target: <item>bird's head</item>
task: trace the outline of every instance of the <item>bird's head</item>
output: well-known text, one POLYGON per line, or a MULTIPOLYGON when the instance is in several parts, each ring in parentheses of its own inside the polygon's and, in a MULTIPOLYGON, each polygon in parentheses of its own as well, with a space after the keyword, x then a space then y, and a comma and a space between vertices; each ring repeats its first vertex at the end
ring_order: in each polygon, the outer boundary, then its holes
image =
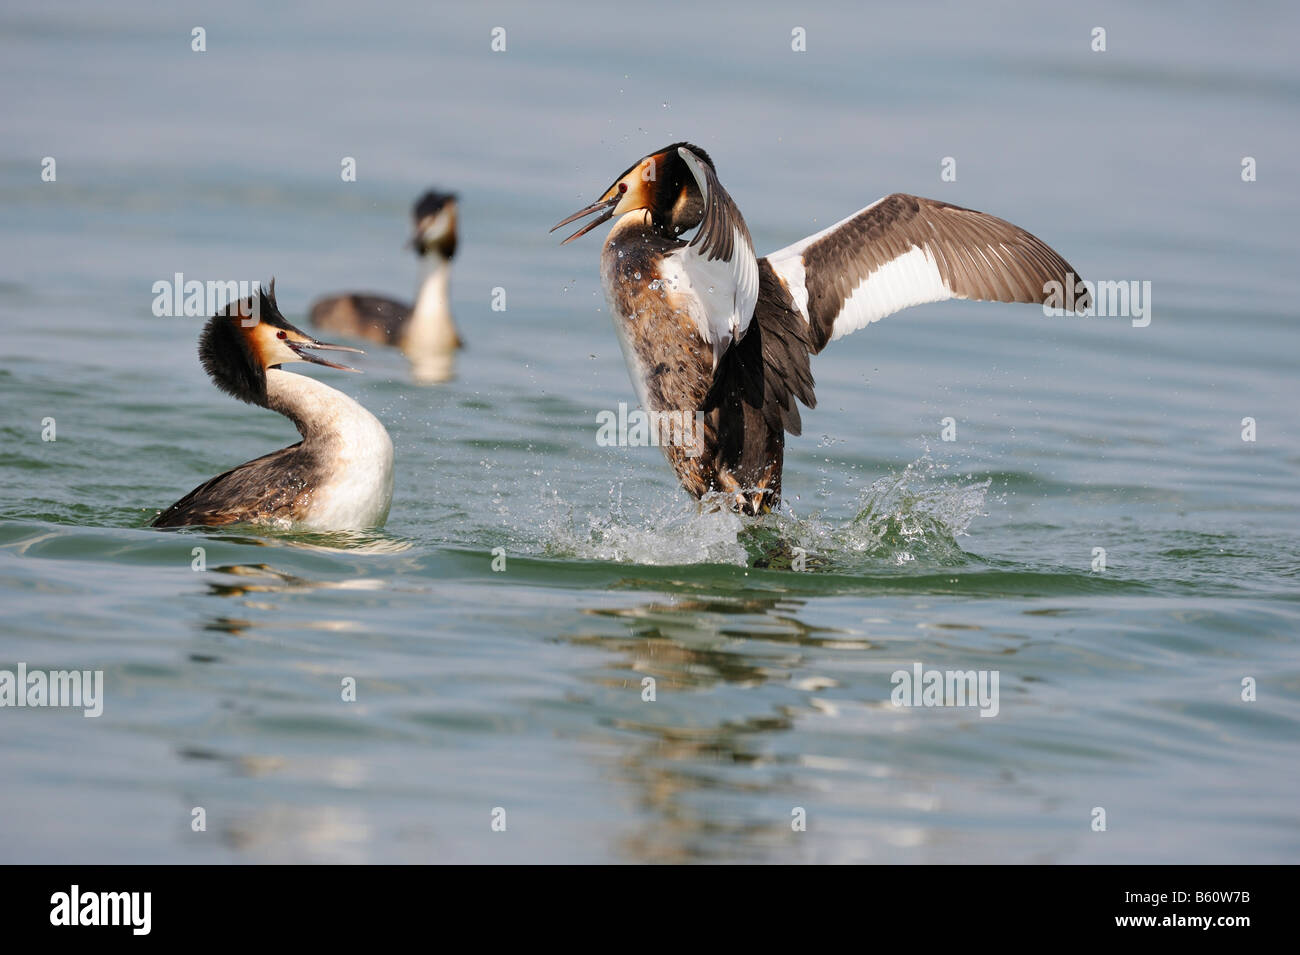
POLYGON ((420 197, 411 211, 415 230, 408 244, 421 257, 435 255, 447 260, 454 258, 457 244, 457 200, 455 195, 431 190, 420 197))
POLYGON ((360 349, 317 341, 288 322, 277 308, 273 279, 268 290, 259 286, 257 294, 232 303, 208 320, 200 336, 199 353, 204 369, 218 387, 240 400, 256 404, 266 404, 266 369, 292 362, 304 361, 346 371, 358 370, 311 354, 312 349, 361 353, 360 349))
POLYGON ((564 219, 552 228, 552 232, 579 219, 599 213, 597 217, 564 240, 564 244, 585 234, 613 217, 644 210, 649 212, 651 226, 667 237, 674 238, 700 224, 705 214, 704 197, 688 162, 703 163, 713 170, 713 163, 705 151, 689 143, 679 142, 645 156, 622 173, 597 201, 564 219))

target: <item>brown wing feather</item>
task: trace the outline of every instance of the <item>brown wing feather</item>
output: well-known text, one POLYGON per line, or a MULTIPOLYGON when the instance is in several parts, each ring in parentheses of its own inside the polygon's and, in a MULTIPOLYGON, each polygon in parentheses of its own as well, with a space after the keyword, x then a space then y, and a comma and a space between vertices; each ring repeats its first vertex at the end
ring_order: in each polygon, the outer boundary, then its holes
MULTIPOLYGON (((1008 302, 1042 303, 1048 299, 1047 283, 1078 281, 1078 274, 1069 263, 1042 240, 1004 219, 948 203, 906 194, 893 193, 820 236, 769 256, 783 273, 782 260, 797 252, 801 258, 814 351, 820 351, 836 331, 836 323, 844 314, 845 305, 859 285, 887 265, 917 247, 932 256, 948 295, 899 304, 897 308, 945 297, 1008 302)), ((1075 299, 1080 308, 1087 302, 1075 299)))
POLYGON ((310 483, 312 467, 300 452, 300 442, 246 463, 212 478, 195 488, 160 514, 153 522, 153 527, 211 526, 298 517, 297 507, 310 483))

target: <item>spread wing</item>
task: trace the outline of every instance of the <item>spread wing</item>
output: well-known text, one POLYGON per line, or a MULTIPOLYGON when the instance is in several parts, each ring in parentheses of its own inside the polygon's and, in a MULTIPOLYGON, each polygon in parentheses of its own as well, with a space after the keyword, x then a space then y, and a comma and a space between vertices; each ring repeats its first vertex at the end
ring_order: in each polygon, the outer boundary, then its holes
MULTIPOLYGON (((833 226, 765 257, 785 283, 799 313, 809 324, 814 353, 826 344, 908 306, 954 298, 1006 302, 1042 303, 1079 281, 1070 264, 1039 238, 1002 219, 943 202, 905 194, 890 194, 833 226)), ((1087 304, 1081 287, 1074 301, 1080 309, 1087 304)))

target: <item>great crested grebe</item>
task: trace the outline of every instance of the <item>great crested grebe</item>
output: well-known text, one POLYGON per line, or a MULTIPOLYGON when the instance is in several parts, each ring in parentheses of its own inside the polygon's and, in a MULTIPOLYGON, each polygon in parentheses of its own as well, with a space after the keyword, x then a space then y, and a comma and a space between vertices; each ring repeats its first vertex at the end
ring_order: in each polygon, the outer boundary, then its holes
POLYGON ((602 281, 632 380, 642 405, 652 414, 703 417, 703 436, 693 448, 685 442, 664 442, 664 451, 682 484, 695 498, 722 491, 733 509, 749 514, 765 513, 780 501, 785 432, 801 434, 799 403, 816 407, 810 357, 832 341, 906 307, 953 298, 1042 304, 1049 299, 1048 283, 1073 283, 1078 275, 1061 256, 1033 235, 1002 219, 935 200, 904 194, 888 195, 832 226, 759 259, 740 211, 720 183, 712 159, 700 148, 682 141, 646 156, 622 173, 597 201, 561 221, 551 231, 590 215, 601 213, 563 242, 567 243, 618 215, 601 255, 602 281), (681 234, 697 228, 688 242, 681 234))
POLYGON ((199 355, 206 372, 219 389, 243 401, 279 412, 293 421, 303 438, 300 442, 251 461, 208 480, 161 513, 152 524, 156 527, 261 523, 318 530, 357 530, 382 526, 388 515, 393 489, 393 446, 388 433, 379 420, 352 398, 312 378, 282 370, 282 364, 303 361, 348 371, 357 370, 308 353, 311 349, 361 353, 359 349, 315 341, 287 322, 277 308, 273 280, 269 292, 259 288, 256 303, 251 295, 208 320, 199 339, 199 355))
POLYGON ((451 315, 449 289, 451 262, 457 247, 457 200, 453 194, 428 191, 413 206, 414 233, 408 244, 414 249, 422 266, 414 305, 383 296, 364 293, 348 293, 318 299, 310 308, 310 322, 319 329, 397 347, 410 359, 413 376, 423 384, 448 380, 453 375, 455 351, 464 346, 451 315))

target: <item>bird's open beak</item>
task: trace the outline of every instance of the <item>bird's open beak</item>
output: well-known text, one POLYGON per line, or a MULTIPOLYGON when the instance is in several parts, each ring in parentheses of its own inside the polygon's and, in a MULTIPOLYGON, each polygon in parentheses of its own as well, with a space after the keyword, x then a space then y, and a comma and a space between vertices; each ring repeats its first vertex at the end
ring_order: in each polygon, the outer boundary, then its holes
POLYGON ((308 350, 321 350, 349 352, 359 354, 365 354, 362 350, 347 346, 320 342, 310 339, 303 341, 286 340, 285 344, 304 361, 340 370, 359 372, 361 370, 342 364, 333 362, 308 353, 308 350))
POLYGON ((614 209, 622 199, 623 195, 616 192, 612 197, 600 200, 578 211, 559 222, 549 231, 553 232, 577 220, 598 212, 602 213, 564 240, 562 245, 580 237, 610 219, 614 213, 614 209))

